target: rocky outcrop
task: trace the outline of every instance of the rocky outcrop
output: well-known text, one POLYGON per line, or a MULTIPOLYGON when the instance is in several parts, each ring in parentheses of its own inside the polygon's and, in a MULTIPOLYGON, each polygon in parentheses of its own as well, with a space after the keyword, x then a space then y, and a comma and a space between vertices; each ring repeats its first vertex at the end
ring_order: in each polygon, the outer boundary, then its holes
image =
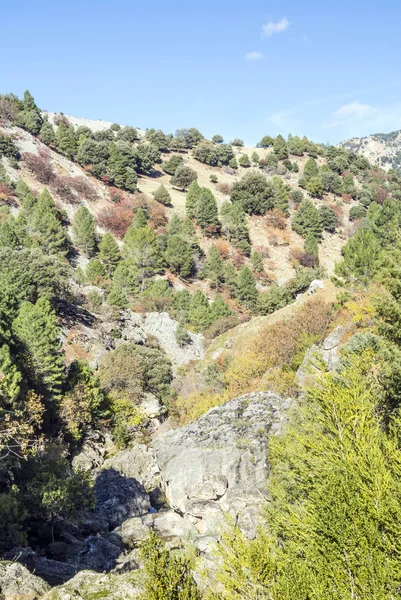
POLYGON ((87 570, 79 572, 73 579, 58 587, 54 588, 43 596, 43 600, 93 600, 97 599, 120 600, 135 600, 143 591, 140 582, 140 572, 117 574, 113 573, 105 574, 101 574, 87 570))
POLYGON ((343 339, 345 332, 344 327, 339 326, 325 338, 320 347, 315 345, 310 348, 305 355, 304 359, 297 372, 297 379, 301 387, 304 387, 313 380, 321 369, 322 363, 327 371, 336 371, 340 363, 340 350, 343 344, 343 339))
POLYGON ((1 600, 36 600, 43 596, 50 588, 48 584, 37 576, 32 574, 26 567, 16 562, 6 562, 0 562, 0 596, 1 600))
POLYGON ((338 145, 348 150, 360 154, 368 159, 372 164, 380 167, 387 171, 391 168, 398 170, 400 165, 401 147, 401 129, 387 134, 375 134, 361 138, 352 138, 342 142, 338 145))
POLYGON ((281 431, 291 400, 285 400, 270 392, 259 392, 245 395, 213 409, 191 424, 156 438, 153 443, 157 463, 161 473, 162 483, 169 505, 194 526, 199 535, 215 535, 222 523, 224 511, 230 513, 249 537, 253 537, 260 517, 260 510, 266 498, 268 474, 267 442, 269 435, 277 435, 281 431))

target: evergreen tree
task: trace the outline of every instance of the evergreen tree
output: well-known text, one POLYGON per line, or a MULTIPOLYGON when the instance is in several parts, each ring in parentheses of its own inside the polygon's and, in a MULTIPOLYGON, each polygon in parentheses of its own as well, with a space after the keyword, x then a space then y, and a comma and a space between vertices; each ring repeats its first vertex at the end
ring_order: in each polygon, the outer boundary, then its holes
POLYGON ((43 124, 40 130, 39 136, 42 141, 47 145, 53 144, 55 142, 56 138, 55 133, 53 127, 49 122, 48 120, 44 120, 43 124))
POLYGON ((248 308, 251 309, 255 308, 257 301, 258 297, 258 293, 254 277, 251 271, 247 266, 243 266, 240 271, 238 275, 237 282, 237 295, 238 300, 248 308))
POLYGON ((318 243, 316 238, 311 231, 306 234, 304 245, 304 249, 305 253, 314 257, 315 261, 315 265, 319 265, 319 256, 318 243))
POLYGON ((221 206, 220 211, 220 217, 222 225, 222 229, 228 240, 244 252, 245 256, 249 256, 251 248, 249 230, 247 225, 245 213, 240 203, 235 203, 233 204, 226 200, 221 206))
POLYGON ((377 263, 381 249, 380 244, 373 232, 365 228, 361 228, 357 232, 347 243, 342 250, 343 258, 341 262, 336 264, 335 271, 338 275, 345 277, 349 281, 358 281, 365 285, 370 282, 377 268, 377 263))
POLYGON ((230 316, 234 314, 233 312, 220 294, 217 294, 214 300, 211 305, 211 310, 213 314, 216 319, 225 317, 230 316))
POLYGON ((259 161, 260 159, 258 154, 254 151, 251 156, 251 159, 255 166, 259 165, 259 161))
POLYGON ((171 204, 171 197, 168 191, 162 183, 153 194, 155 200, 166 206, 172 205, 171 204))
POLYGON ((210 326, 213 321, 213 315, 207 297, 203 292, 198 290, 191 297, 188 312, 188 319, 190 323, 196 331, 201 331, 210 326))
POLYGON ((172 271, 185 278, 191 275, 193 268, 193 255, 191 246, 180 236, 175 234, 168 237, 167 249, 164 255, 165 259, 172 271))
POLYGON ((218 212, 217 203, 213 194, 209 188, 201 188, 201 192, 197 201, 195 218, 198 224, 202 229, 208 233, 215 233, 219 231, 220 227, 220 223, 218 217, 218 212))
POLYGON ((75 155, 77 151, 77 143, 73 126, 71 125, 67 126, 63 121, 58 125, 55 137, 56 139, 55 141, 57 150, 69 159, 72 160, 75 155))
POLYGON ((263 214, 268 210, 274 208, 274 191, 271 184, 262 173, 254 172, 249 172, 236 182, 232 185, 231 200, 234 203, 240 203, 244 211, 249 214, 263 214))
POLYGON ((248 155, 246 154, 241 154, 238 159, 238 163, 241 167, 245 167, 246 168, 251 166, 251 162, 248 155))
POLYGON ((324 230, 329 232, 334 233, 338 224, 338 220, 334 210, 330 207, 326 206, 322 206, 317 210, 319 210, 322 226, 324 230))
POLYGON ((85 272, 87 279, 92 283, 96 285, 98 282, 99 278, 103 278, 106 274, 106 270, 104 266, 99 259, 93 258, 88 262, 86 267, 85 272))
POLYGON ((306 184, 306 188, 312 197, 321 198, 324 190, 322 180, 317 175, 316 177, 312 177, 306 184))
POLYGON ((260 254, 256 251, 254 251, 251 256, 251 260, 253 271, 256 273, 260 273, 264 271, 264 265, 263 260, 260 254))
POLYGON ((283 160, 288 158, 288 153, 287 144, 283 136, 279 135, 275 138, 274 143, 274 152, 279 160, 283 160))
POLYGON ((43 123, 40 110, 36 105, 34 99, 27 89, 24 93, 24 98, 22 102, 22 111, 18 113, 17 124, 18 124, 25 129, 36 135, 39 133, 43 123))
POLYGON ((280 177, 276 176, 272 178, 271 183, 273 187, 274 197, 273 196, 274 207, 278 208, 284 212, 288 212, 289 191, 285 185, 280 177))
POLYGON ((198 181, 193 181, 190 185, 187 191, 186 198, 186 214, 190 219, 195 218, 197 205, 201 194, 201 188, 197 182, 198 181))
POLYGON ((183 157, 179 155, 175 154, 173 154, 169 159, 169 160, 162 163, 162 168, 167 174, 171 175, 175 175, 177 168, 183 164, 183 157))
POLYGON ((72 230, 75 243, 84 251, 86 255, 90 257, 95 254, 96 246, 96 222, 94 218, 86 207, 82 206, 78 210, 75 216, 72 226, 72 230))
POLYGON ((212 142, 215 144, 222 144, 224 141, 223 137, 221 135, 217 134, 212 137, 212 142))
POLYGON ((123 188, 134 193, 137 187, 137 176, 133 168, 138 165, 137 155, 130 144, 126 142, 111 142, 108 147, 109 155, 107 163, 107 173, 113 182, 118 187, 123 188))
POLYGON ((189 167, 185 165, 180 165, 176 170, 174 175, 170 181, 171 185, 181 190, 185 190, 189 187, 191 183, 197 179, 197 174, 194 170, 189 167))
POLYGON ((115 269, 121 258, 121 257, 118 245, 114 237, 111 233, 106 233, 102 238, 99 244, 99 248, 98 257, 103 264, 109 276, 111 276, 115 269))
POLYGON ((5 343, 0 345, 0 415, 2 408, 8 408, 16 402, 20 392, 20 385, 22 380, 22 376, 13 361, 9 345, 5 343))
POLYGON ((227 262, 225 268, 225 284, 228 288, 231 296, 233 298, 237 297, 238 289, 238 276, 237 272, 234 267, 230 262, 227 262))
POLYGON ((238 164, 237 160, 234 155, 229 161, 229 165, 232 169, 236 169, 238 168, 238 164))
POLYGON ((177 326, 175 333, 175 338, 177 343, 180 347, 184 347, 191 343, 192 341, 191 337, 189 333, 183 325, 179 323, 177 326))
POLYGON ((60 221, 60 216, 51 196, 47 189, 44 189, 39 196, 37 201, 31 194, 28 194, 23 201, 23 209, 21 212, 21 217, 26 224, 26 228, 27 233, 31 239, 32 245, 41 247, 46 254, 57 254, 64 256, 68 254, 70 247, 70 243, 66 231, 60 221))
POLYGON ((311 158, 306 162, 303 173, 303 177, 306 181, 306 182, 310 181, 313 177, 315 177, 319 175, 319 170, 316 161, 312 158, 311 158))
POLYGON ((156 236, 149 226, 141 227, 136 227, 132 224, 124 237, 124 254, 131 262, 137 274, 141 289, 144 292, 146 280, 152 277, 160 268, 160 256, 156 236))
POLYGON ((186 288, 175 293, 173 300, 174 315, 176 319, 182 322, 187 323, 189 319, 188 318, 189 308, 191 300, 191 295, 186 288))
POLYGON ((220 253, 215 244, 213 244, 210 249, 205 265, 204 271, 207 277, 210 279, 212 286, 220 286, 224 281, 224 262, 220 253))
POLYGON ((132 226, 135 229, 146 227, 147 225, 148 220, 143 209, 139 208, 136 213, 133 221, 132 226))
POLYGON ((57 319, 48 301, 40 297, 35 304, 26 301, 22 303, 18 315, 12 325, 13 332, 17 339, 24 357, 24 367, 32 384, 40 391, 49 393, 57 397, 60 393, 64 375, 64 365, 61 352, 60 334, 57 323, 57 319))
POLYGON ((322 228, 321 218, 319 212, 310 200, 307 199, 302 201, 292 220, 292 228, 300 235, 304 237, 310 232, 319 240, 321 238, 322 228))
POLYGON ((179 216, 175 213, 174 213, 171 218, 168 224, 167 231, 169 235, 178 235, 182 233, 183 223, 179 216))
POLYGON ((342 186, 342 192, 351 196, 353 197, 351 198, 356 198, 357 192, 354 184, 354 180, 351 174, 347 173, 344 177, 343 179, 342 186))

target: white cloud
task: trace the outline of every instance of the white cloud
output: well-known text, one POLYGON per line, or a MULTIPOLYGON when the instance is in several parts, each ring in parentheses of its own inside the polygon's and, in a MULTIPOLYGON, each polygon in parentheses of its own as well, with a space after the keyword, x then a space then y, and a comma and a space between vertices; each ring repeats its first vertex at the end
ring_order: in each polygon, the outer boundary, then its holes
POLYGON ((276 33, 280 33, 284 31, 288 28, 289 24, 289 22, 286 17, 283 17, 280 21, 276 22, 270 21, 262 27, 263 33, 264 36, 269 37, 276 33))
POLYGON ((358 101, 355 101, 342 106, 333 113, 327 121, 323 124, 323 128, 327 129, 341 125, 346 125, 355 121, 373 117, 377 114, 378 109, 367 104, 363 104, 358 101))
POLYGON ((363 104, 358 101, 354 101, 342 106, 335 111, 330 116, 322 125, 322 129, 331 129, 338 128, 343 131, 345 136, 350 137, 390 132, 400 128, 401 122, 401 103, 395 103, 375 106, 363 104))
POLYGON ((246 54, 245 57, 246 60, 260 60, 264 58, 263 54, 262 54, 259 52, 253 51, 246 54))
POLYGON ((284 109, 275 113, 274 113, 267 117, 267 122, 270 123, 279 131, 287 133, 298 130, 301 124, 299 120, 296 116, 297 111, 294 107, 289 109, 284 109))

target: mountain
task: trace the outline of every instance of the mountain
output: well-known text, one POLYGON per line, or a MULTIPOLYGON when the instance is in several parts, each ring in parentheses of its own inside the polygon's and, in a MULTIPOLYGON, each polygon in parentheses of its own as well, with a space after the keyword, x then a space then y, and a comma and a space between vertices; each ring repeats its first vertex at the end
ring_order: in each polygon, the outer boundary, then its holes
POLYGON ((400 332, 401 179, 347 148, 319 146, 306 138, 263 135, 255 148, 246 148, 238 138, 226 143, 218 134, 208 141, 195 126, 171 133, 41 111, 28 91, 21 100, 12 94, 0 95, 0 592, 1 598, 99 598, 163 600, 237 599, 257 596, 298 600, 335 598, 396 598, 399 593, 401 482, 399 461, 401 354, 400 332))
POLYGON ((340 143, 339 146, 344 148, 350 151, 355 152, 364 156, 374 165, 384 169, 386 171, 393 169, 399 172, 401 165, 401 129, 387 134, 380 133, 360 138, 351 138, 340 143))

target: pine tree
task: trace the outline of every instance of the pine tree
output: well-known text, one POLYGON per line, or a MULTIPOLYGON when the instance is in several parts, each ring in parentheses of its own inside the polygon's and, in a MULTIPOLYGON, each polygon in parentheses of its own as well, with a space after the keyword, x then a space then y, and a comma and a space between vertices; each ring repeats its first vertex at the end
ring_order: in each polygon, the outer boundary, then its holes
POLYGON ((213 314, 216 319, 233 315, 233 312, 220 294, 217 294, 214 300, 211 305, 211 310, 213 314))
POLYGON ((228 240, 244 252, 245 256, 249 256, 251 247, 249 231, 244 210, 239 202, 233 204, 226 200, 221 206, 220 211, 220 217, 222 225, 222 229, 228 240))
POLYGON ((205 329, 210 326, 213 321, 213 315, 206 295, 202 292, 198 290, 191 297, 188 313, 188 318, 190 323, 197 332, 205 329))
POLYGON ((351 174, 347 173, 344 177, 343 179, 342 186, 342 192, 351 196, 353 197, 351 198, 356 198, 356 196, 357 192, 355 187, 354 180, 351 174))
POLYGON ((55 133, 53 127, 49 122, 48 120, 44 120, 43 124, 40 130, 39 136, 42 141, 47 145, 49 145, 55 142, 56 138, 55 133))
POLYGON ((197 179, 197 173, 192 169, 188 166, 182 165, 178 167, 170 181, 171 185, 181 190, 185 190, 189 187, 191 183, 197 179))
POLYGON ((162 183, 153 194, 155 200, 166 206, 170 206, 171 204, 171 197, 168 191, 162 183))
POLYGON ((326 206, 322 206, 317 210, 319 210, 322 226, 324 230, 332 233, 335 232, 336 228, 338 224, 338 220, 334 210, 330 207, 326 206))
POLYGON ((78 210, 73 221, 72 230, 75 243, 84 251, 86 255, 90 257, 94 255, 96 250, 96 222, 94 218, 86 207, 82 206, 78 210))
POLYGON ((243 266, 238 275, 237 282, 237 297, 241 303, 245 305, 247 308, 251 309, 255 307, 257 302, 258 294, 254 277, 251 271, 247 266, 243 266))
POLYGON ((220 286, 224 281, 224 262, 220 253, 215 244, 213 244, 210 249, 205 265, 204 271, 206 275, 210 280, 213 287, 220 286))
POLYGON ((258 154, 254 151, 251 156, 251 159, 255 166, 259 165, 259 163, 260 159, 258 154))
POLYGON ((0 347, 0 407, 10 407, 18 398, 20 391, 20 386, 22 379, 22 375, 15 365, 13 361, 9 346, 4 342, 0 347))
POLYGON ((292 228, 300 235, 304 237, 310 232, 319 240, 321 237, 322 229, 322 225, 319 212, 311 201, 306 199, 302 201, 292 221, 292 228))
POLYGON ((179 235, 170 235, 168 239, 167 248, 164 254, 165 259, 172 271, 185 278, 191 275, 193 268, 193 255, 191 246, 179 235))
POLYGON ((260 273, 264 271, 264 267, 263 260, 260 254, 256 251, 254 251, 251 256, 251 260, 253 271, 256 273, 260 273))
POLYGON ((284 212, 288 212, 289 191, 285 185, 280 177, 276 176, 272 178, 271 183, 273 187, 274 195, 273 200, 275 208, 278 208, 284 212))
POLYGON ((319 265, 319 254, 318 243, 316 238, 313 234, 312 232, 308 232, 305 238, 304 246, 304 250, 306 254, 312 255, 315 259, 316 261, 315 265, 319 265))
POLYGON ((136 229, 146 227, 147 225, 147 221, 148 221, 144 211, 142 208, 139 208, 136 213, 132 225, 132 227, 136 229))
POLYGON ((160 268, 160 256, 156 236, 147 224, 145 227, 141 227, 131 226, 124 237, 124 254, 131 262, 138 275, 141 291, 144 291, 145 287, 146 279, 151 278, 160 268))
POLYGON ((67 255, 70 249, 70 242, 67 233, 61 223, 58 211, 50 194, 47 189, 43 189, 37 200, 31 194, 27 194, 24 199, 21 214, 25 221, 27 228, 26 230, 31 239, 33 246, 39 246, 48 254, 58 254, 62 256, 67 255))
POLYGON ((241 167, 245 167, 246 168, 251 166, 251 162, 248 155, 246 154, 241 154, 238 159, 238 163, 241 167))
POLYGON ((102 238, 99 244, 99 249, 98 256, 99 260, 103 263, 109 276, 112 275, 121 257, 118 245, 114 237, 111 233, 106 233, 102 238))
POLYGON ((113 182, 115 186, 126 189, 132 192, 136 191, 137 183, 137 176, 133 167, 137 166, 138 158, 134 150, 130 144, 126 142, 110 142, 108 147, 109 153, 107 164, 107 173, 113 182))
POLYGON ((213 194, 208 188, 202 188, 196 207, 196 221, 201 228, 208 233, 215 233, 219 231, 220 227, 220 223, 218 217, 218 212, 217 203, 213 194))
POLYGON ((229 290, 231 297, 233 298, 237 297, 238 289, 238 276, 237 272, 234 267, 230 262, 227 262, 225 269, 225 283, 229 290))
POLYGON ((42 392, 46 392, 56 397, 60 395, 61 388, 64 377, 64 365, 61 353, 60 333, 57 323, 57 318, 48 301, 40 297, 35 304, 26 301, 22 303, 18 315, 12 325, 13 331, 21 347, 21 351, 24 357, 24 366, 32 383, 42 392))
POLYGON ((177 326, 175 333, 175 338, 177 343, 180 347, 184 347, 191 343, 192 339, 189 333, 183 325, 179 323, 177 326))
POLYGON ((287 144, 283 136, 279 135, 275 138, 274 143, 274 152, 279 160, 283 160, 287 158, 288 158, 288 153, 287 144))
POLYGON ((64 122, 60 122, 57 128, 55 139, 56 147, 58 151, 69 159, 72 160, 75 155, 77 151, 77 141, 75 135, 74 129, 72 125, 67 126, 64 122))
POLYGON ((187 191, 186 198, 186 211, 187 217, 191 219, 196 217, 196 209, 201 192, 201 188, 197 182, 198 181, 193 181, 189 187, 187 191))
POLYGON ((307 182, 311 180, 314 176, 315 177, 319 175, 319 170, 316 161, 312 158, 311 158, 306 162, 303 173, 303 177, 307 182))
POLYGON ((27 89, 24 93, 24 98, 22 102, 22 111, 18 114, 17 123, 35 135, 39 133, 43 123, 43 120, 41 116, 40 109, 36 105, 34 99, 27 89))
POLYGON ((324 188, 323 183, 320 177, 316 176, 310 179, 306 184, 306 188, 309 193, 312 197, 321 198, 323 195, 324 188))
POLYGON ((183 224, 182 221, 179 216, 175 213, 174 213, 171 218, 168 224, 167 231, 169 235, 178 235, 182 233, 182 228, 183 224))

